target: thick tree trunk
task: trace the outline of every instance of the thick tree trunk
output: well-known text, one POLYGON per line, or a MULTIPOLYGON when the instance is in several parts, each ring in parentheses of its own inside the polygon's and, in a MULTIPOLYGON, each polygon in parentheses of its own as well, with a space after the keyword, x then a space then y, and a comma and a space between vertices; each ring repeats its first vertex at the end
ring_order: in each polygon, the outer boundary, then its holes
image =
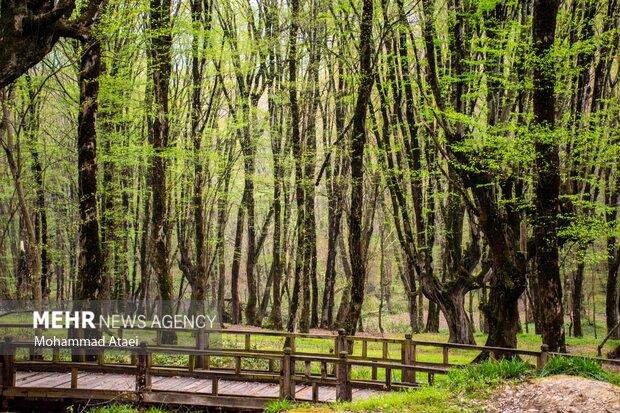
POLYGON ((97 300, 103 288, 103 280, 102 276, 103 260, 99 234, 99 222, 97 212, 97 198, 96 121, 98 105, 99 82, 98 78, 102 72, 101 53, 101 46, 99 42, 93 39, 84 45, 80 62, 79 82, 80 88, 80 109, 78 115, 78 193, 80 217, 79 230, 79 249, 76 300, 97 300))
MULTIPOLYGON (((167 175, 167 161, 165 152, 168 148, 169 130, 169 107, 168 102, 171 67, 171 51, 172 41, 170 16, 171 6, 170 0, 151 0, 150 7, 150 28, 152 32, 150 52, 150 61, 152 68, 153 101, 155 110, 152 120, 153 145, 154 153, 150 170, 152 197, 150 251, 151 249, 151 266, 159 285, 159 294, 162 301, 162 314, 169 315, 174 313, 172 304, 173 296, 172 276, 170 272, 168 232, 170 228, 167 204, 168 196, 166 181, 167 175)), ((162 343, 167 344, 176 344, 176 332, 165 330, 162 335, 162 343)))
POLYGON ((448 342, 452 343, 475 344, 474 333, 472 325, 473 324, 465 309, 465 296, 468 291, 461 289, 455 289, 445 296, 440 302, 440 306, 448 325, 449 333, 449 338, 448 342))
POLYGON ((555 97, 554 93, 555 71, 549 54, 554 41, 556 22, 559 4, 559 0, 534 0, 533 45, 538 61, 533 70, 534 98, 534 125, 538 136, 535 141, 537 181, 535 189, 536 195, 536 213, 534 233, 536 250, 535 255, 535 271, 538 282, 538 291, 536 295, 539 304, 542 326, 543 343, 548 344, 551 351, 566 351, 563 323, 562 289, 559 266, 559 256, 557 235, 558 227, 560 175, 559 166, 559 147, 553 135, 553 130, 555 123, 555 97))
POLYGON ((435 333, 439 332, 439 318, 440 308, 435 301, 429 300, 428 305, 428 309, 426 323, 424 331, 430 333, 435 333))

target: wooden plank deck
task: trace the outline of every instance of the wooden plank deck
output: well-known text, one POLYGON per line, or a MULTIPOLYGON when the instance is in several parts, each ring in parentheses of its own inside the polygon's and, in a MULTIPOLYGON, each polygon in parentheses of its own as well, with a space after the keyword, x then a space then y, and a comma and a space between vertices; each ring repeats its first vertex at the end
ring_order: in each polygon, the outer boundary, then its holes
MULTIPOLYGON (((133 392, 135 388, 135 375, 107 373, 79 372, 77 384, 77 389, 122 392, 133 392)), ((258 399, 271 398, 278 399, 280 388, 278 383, 224 380, 219 380, 218 395, 258 399)), ((153 375, 151 380, 153 392, 200 394, 210 395, 212 391, 212 380, 193 377, 183 377, 177 376, 169 377, 153 375)), ((35 372, 17 371, 16 376, 16 387, 26 390, 30 388, 43 389, 71 389, 71 374, 55 372, 35 372)), ((295 391, 295 399, 302 401, 312 401, 312 386, 297 384, 295 391)), ((324 402, 336 401, 335 388, 328 386, 319 386, 319 401, 324 402)), ((381 393, 377 390, 367 389, 353 389, 353 400, 363 399, 381 393)))

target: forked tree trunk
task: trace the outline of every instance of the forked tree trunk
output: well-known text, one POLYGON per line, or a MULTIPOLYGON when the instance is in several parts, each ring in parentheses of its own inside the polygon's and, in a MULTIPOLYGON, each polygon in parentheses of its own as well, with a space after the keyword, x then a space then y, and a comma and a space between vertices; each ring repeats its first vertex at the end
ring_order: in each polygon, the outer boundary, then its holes
POLYGON ((447 296, 439 303, 448 325, 449 333, 449 338, 448 342, 452 343, 475 344, 474 333, 472 323, 465 309, 465 298, 466 292, 457 289, 447 296))

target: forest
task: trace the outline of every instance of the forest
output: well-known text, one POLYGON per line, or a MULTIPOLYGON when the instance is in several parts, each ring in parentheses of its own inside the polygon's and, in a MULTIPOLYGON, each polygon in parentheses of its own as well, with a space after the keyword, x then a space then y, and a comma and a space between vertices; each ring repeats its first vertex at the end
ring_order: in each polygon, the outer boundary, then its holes
MULTIPOLYGON (((475 333, 482 330, 487 346, 516 347, 518 333, 532 328, 551 351, 565 352, 567 338, 593 333, 619 339, 620 195, 620 2, 614 0, 213 0, 1 0, 0 17, 0 300, 114 300, 135 301, 187 299, 214 307, 224 323, 303 332, 316 329, 394 333, 445 332, 451 343, 475 344, 475 333)), ((175 342, 175 332, 166 333, 163 342, 175 342)))

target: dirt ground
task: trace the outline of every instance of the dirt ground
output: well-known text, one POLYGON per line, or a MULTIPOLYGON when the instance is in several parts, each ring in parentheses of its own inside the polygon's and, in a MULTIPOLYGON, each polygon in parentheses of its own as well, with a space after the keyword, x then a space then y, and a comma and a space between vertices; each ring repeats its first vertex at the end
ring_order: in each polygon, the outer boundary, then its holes
POLYGON ((498 389, 487 401, 487 412, 515 413, 523 412, 528 413, 579 413, 583 412, 592 413, 620 413, 620 387, 604 382, 572 376, 560 375, 550 377, 533 379, 517 385, 506 385, 498 389))

